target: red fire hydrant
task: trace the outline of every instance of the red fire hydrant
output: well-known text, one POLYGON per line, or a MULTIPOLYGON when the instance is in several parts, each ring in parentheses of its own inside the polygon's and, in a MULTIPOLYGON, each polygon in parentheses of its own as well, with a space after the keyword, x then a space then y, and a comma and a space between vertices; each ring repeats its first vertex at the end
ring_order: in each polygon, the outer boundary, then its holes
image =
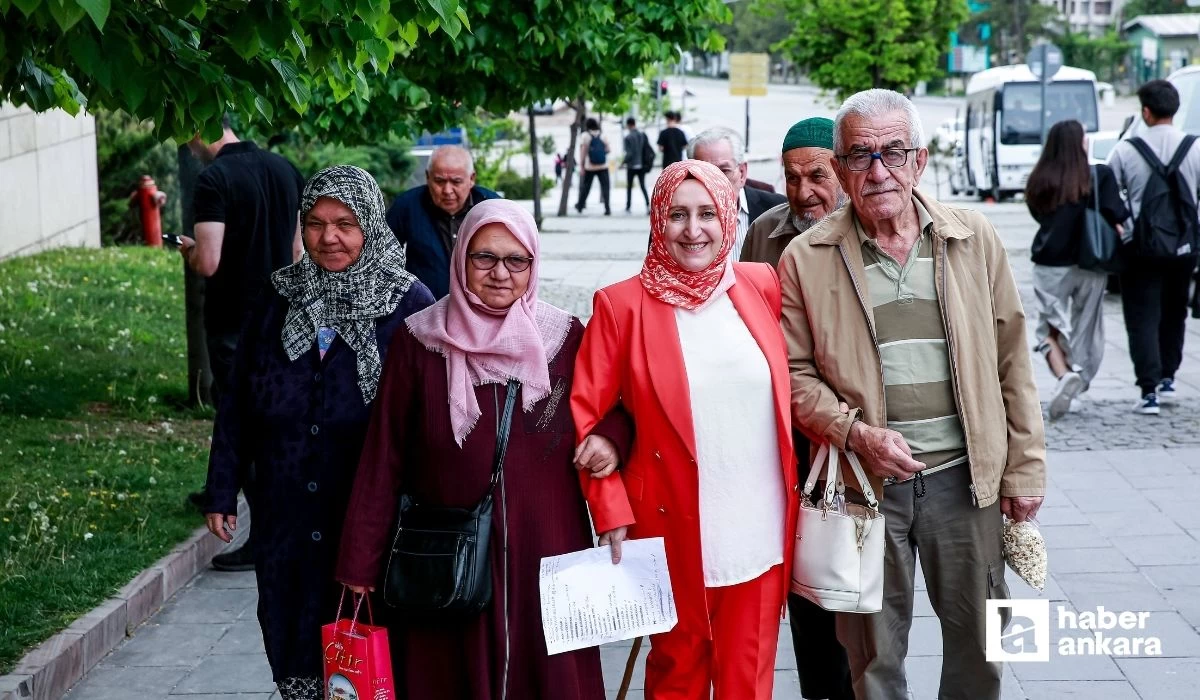
POLYGON ((156 184, 149 175, 143 175, 137 190, 131 194, 131 200, 135 201, 139 209, 144 241, 146 245, 153 247, 163 247, 160 209, 165 205, 167 198, 166 193, 158 191, 156 184))

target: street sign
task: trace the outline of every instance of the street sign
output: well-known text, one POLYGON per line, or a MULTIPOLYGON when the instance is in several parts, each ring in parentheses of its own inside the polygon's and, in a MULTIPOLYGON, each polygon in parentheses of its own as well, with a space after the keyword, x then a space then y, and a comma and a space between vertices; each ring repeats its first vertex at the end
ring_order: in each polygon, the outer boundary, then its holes
POLYGON ((1041 145, 1045 144, 1047 131, 1049 127, 1047 116, 1046 85, 1063 66, 1063 57, 1061 49, 1051 43, 1043 43, 1032 48, 1027 57, 1027 64, 1030 70, 1039 81, 1041 86, 1041 94, 1039 107, 1041 115, 1040 121, 1041 127, 1041 145))
POLYGON ((1043 43, 1034 47, 1029 53, 1027 59, 1027 64, 1030 70, 1039 81, 1044 82, 1050 81, 1063 65, 1063 55, 1061 49, 1051 43, 1043 43))
POLYGON ((769 55, 765 53, 733 53, 730 57, 730 70, 729 75, 731 96, 766 96, 769 71, 769 55))

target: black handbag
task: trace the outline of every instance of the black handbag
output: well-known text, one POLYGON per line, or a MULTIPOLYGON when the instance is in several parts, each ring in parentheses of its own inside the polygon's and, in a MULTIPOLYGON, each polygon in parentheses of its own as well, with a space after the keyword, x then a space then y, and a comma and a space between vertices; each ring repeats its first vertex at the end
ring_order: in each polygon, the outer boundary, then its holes
POLYGON ((1119 236, 1114 227, 1105 219, 1100 210, 1098 192, 1099 186, 1096 168, 1092 167, 1092 206, 1084 208, 1079 253, 1078 266, 1082 269, 1099 272, 1117 273, 1121 270, 1121 260, 1118 254, 1119 236))
POLYGON ((407 613, 417 615, 471 616, 480 613, 492 599, 492 579, 489 554, 489 541, 492 527, 493 495, 502 473, 519 383, 510 379, 502 416, 498 426, 493 470, 488 491, 481 501, 472 509, 424 505, 405 494, 401 495, 396 529, 383 584, 383 600, 390 606, 407 613))

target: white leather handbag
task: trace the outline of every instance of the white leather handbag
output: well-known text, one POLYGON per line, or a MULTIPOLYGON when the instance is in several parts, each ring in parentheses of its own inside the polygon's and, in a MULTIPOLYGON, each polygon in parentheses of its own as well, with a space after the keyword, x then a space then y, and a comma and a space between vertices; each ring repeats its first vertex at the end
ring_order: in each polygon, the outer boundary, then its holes
POLYGON ((846 502, 845 487, 838 464, 839 449, 833 445, 822 445, 819 449, 804 486, 800 507, 791 577, 791 590, 826 610, 853 613, 875 613, 882 609, 885 529, 877 498, 856 455, 846 450, 844 455, 859 483, 867 506, 846 502), (812 495, 823 465, 826 469, 825 491, 821 500, 814 503, 812 495))

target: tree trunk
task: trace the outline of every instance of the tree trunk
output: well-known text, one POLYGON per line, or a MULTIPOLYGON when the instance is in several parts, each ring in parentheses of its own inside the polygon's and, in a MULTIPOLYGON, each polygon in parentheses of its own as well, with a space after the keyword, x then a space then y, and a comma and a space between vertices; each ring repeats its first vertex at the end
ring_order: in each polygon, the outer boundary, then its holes
MULTIPOLYGON (((207 349, 206 336, 203 317, 205 280, 190 269, 184 261, 184 290, 187 354, 188 401, 191 406, 203 406, 212 404, 211 390, 212 377, 207 349)), ((197 177, 204 164, 193 156, 187 145, 179 145, 177 154, 178 162, 182 234, 191 236, 194 222, 193 193, 197 177)))
POLYGON ((528 109, 530 152, 532 164, 532 188, 534 204, 534 216, 536 224, 540 231, 543 220, 541 201, 542 194, 541 189, 539 162, 539 153, 534 110, 531 105, 528 109))
POLYGON ((586 118, 586 103, 581 95, 573 101, 571 106, 576 112, 576 118, 570 129, 569 147, 564 165, 563 183, 561 196, 557 216, 562 217, 567 216, 571 185, 575 170, 576 162, 575 158, 579 134, 583 129, 586 118))

